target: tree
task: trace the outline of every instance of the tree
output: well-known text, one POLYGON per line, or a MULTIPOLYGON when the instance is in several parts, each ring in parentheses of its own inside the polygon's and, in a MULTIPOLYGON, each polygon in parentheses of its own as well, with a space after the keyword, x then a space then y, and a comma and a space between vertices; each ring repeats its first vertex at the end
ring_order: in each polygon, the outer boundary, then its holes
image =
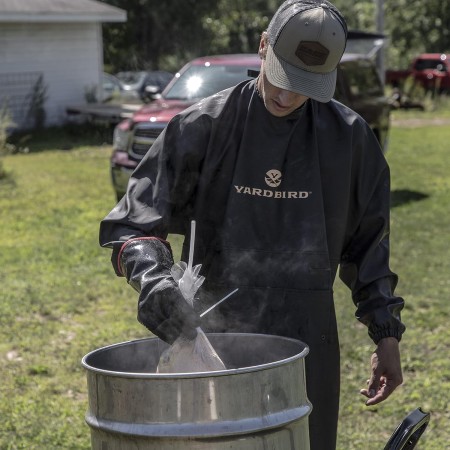
POLYGON ((121 8, 127 11, 128 18, 126 24, 105 24, 103 28, 105 47, 104 61, 106 65, 111 67, 113 71, 124 70, 157 69, 174 70, 178 68, 180 60, 190 59, 190 55, 196 54, 202 51, 210 36, 202 25, 202 20, 209 12, 215 8, 214 3, 209 0, 140 0, 132 2, 125 0, 103 0, 104 2, 121 8))
POLYGON ((386 27, 390 38, 389 51, 389 61, 392 68, 406 67, 413 57, 420 52, 450 53, 450 37, 449 33, 450 19, 450 8, 449 3, 436 0, 396 0, 389 0, 386 9, 386 27))
POLYGON ((278 7, 278 2, 275 0, 261 0, 257 1, 239 0, 221 0, 213 14, 203 20, 203 25, 210 33, 212 37, 211 44, 211 49, 212 53, 257 53, 258 47, 261 34, 267 27, 271 17, 278 7))
MULTIPOLYGON (((113 72, 118 70, 155 69, 176 70, 185 62, 193 57, 209 54, 257 51, 260 34, 267 26, 271 17, 283 0, 136 0, 132 2, 125 0, 101 0, 106 3, 119 7, 127 11, 128 19, 125 24, 104 24, 105 63, 113 72)), ((424 51, 450 53, 450 2, 439 0, 384 0, 385 33, 389 39, 386 51, 386 68, 404 68, 416 54, 424 51)), ((376 0, 334 0, 335 5, 342 11, 351 29, 376 32, 376 0)))
MULTIPOLYGON (((414 56, 423 52, 450 53, 450 3, 439 0, 384 0, 385 33, 388 38, 386 53, 387 67, 394 68, 406 68, 414 56)), ((350 28, 368 31, 376 31, 375 10, 375 0, 360 0, 350 4, 345 0, 335 0, 335 4, 344 14, 350 28)))
POLYGON ((194 57, 209 54, 244 52, 257 52, 261 32, 266 28, 272 15, 278 6, 278 0, 219 0, 215 2, 208 0, 166 0, 162 2, 154 0, 142 0, 131 2, 124 0, 101 0, 104 2, 121 8, 127 11, 127 22, 123 24, 105 24, 103 28, 105 65, 113 72, 121 70, 157 69, 174 70, 178 69, 182 63, 194 57))

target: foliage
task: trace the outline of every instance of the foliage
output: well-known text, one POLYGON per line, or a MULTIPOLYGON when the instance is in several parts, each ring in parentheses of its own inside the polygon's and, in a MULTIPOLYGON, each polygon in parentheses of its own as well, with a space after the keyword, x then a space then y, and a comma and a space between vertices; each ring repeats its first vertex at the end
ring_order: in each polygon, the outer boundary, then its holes
POLYGON ((17 126, 13 119, 7 104, 3 104, 0 109, 0 157, 8 153, 9 153, 10 149, 9 145, 7 141, 13 129, 17 126))
POLYGON ((450 20, 450 7, 449 2, 444 2, 433 0, 428 0, 424 2, 420 0, 396 0, 389 4, 388 14, 386 14, 386 26, 390 36, 392 50, 391 61, 391 66, 394 66, 395 60, 401 61, 398 67, 407 67, 412 58, 419 53, 425 52, 446 53, 450 53, 450 34, 449 30, 450 20))
POLYGON ((156 0, 143 0, 131 3, 126 0, 109 0, 105 2, 127 10, 128 19, 125 24, 105 24, 103 28, 104 32, 105 63, 115 72, 122 70, 162 69, 172 71, 178 70, 181 61, 191 59, 191 57, 205 51, 210 37, 207 31, 201 25, 202 19, 214 7, 214 3, 207 0, 174 0, 161 2, 156 0), (176 62, 172 62, 175 56, 176 62))
POLYGON ((32 88, 31 93, 27 96, 27 100, 29 100, 29 106, 27 114, 27 119, 32 121, 34 129, 41 129, 45 126, 46 114, 44 105, 47 99, 47 87, 45 83, 42 75, 40 75, 35 83, 32 88))
POLYGON ((5 178, 7 174, 3 167, 3 162, 2 157, 9 153, 13 151, 14 146, 8 142, 8 138, 11 132, 16 126, 12 118, 12 116, 8 108, 7 104, 3 104, 0 109, 0 179, 5 178))
POLYGON ((250 3, 246 0, 222 0, 217 3, 216 11, 203 19, 203 25, 209 32, 212 37, 210 44, 210 54, 231 53, 257 53, 258 47, 261 34, 267 27, 271 17, 277 6, 277 2, 264 0, 254 1, 250 3))
POLYGON ((415 55, 425 52, 450 53, 450 3, 437 0, 390 0, 360 0, 354 3, 343 0, 335 0, 334 3, 340 8, 347 20, 349 28, 377 32, 376 19, 376 7, 377 1, 384 6, 383 10, 384 20, 384 32, 388 38, 388 45, 385 54, 387 67, 394 69, 407 68, 415 55))
POLYGON ((86 102, 89 103, 96 103, 99 101, 97 97, 98 86, 94 84, 95 85, 89 85, 85 86, 84 91, 84 97, 86 102))
MULTIPOLYGON (((3 231, 0 256, 0 361, 0 416, 4 419, 0 428, 0 449, 90 449, 89 429, 84 420, 88 400, 85 374, 79 362, 84 354, 102 346, 147 336, 147 332, 136 320, 136 294, 123 279, 115 278, 109 260, 109 251, 98 247, 98 223, 115 204, 108 171, 111 145, 102 145, 102 137, 90 128, 53 129, 31 134, 27 143, 31 153, 7 155, 4 163, 14 175, 15 184, 0 184, 0 227, 3 231)), ((340 331, 342 370, 342 391, 338 450, 378 450, 384 446, 397 425, 412 409, 421 406, 432 414, 429 428, 417 449, 442 450, 450 443, 449 414, 450 363, 448 356, 450 341, 448 299, 450 295, 448 229, 450 218, 450 188, 448 143, 450 139, 449 113, 424 113, 431 124, 444 118, 443 126, 420 126, 422 113, 396 111, 387 157, 392 168, 392 268, 401 276, 397 292, 407 300, 403 316, 407 329, 401 347, 404 369, 404 385, 387 401, 376 407, 367 408, 358 392, 369 375, 369 356, 374 348, 363 326, 352 317, 354 309, 347 289, 339 282, 336 286, 336 306, 340 331), (403 127, 395 125, 406 118, 403 127)), ((180 238, 172 235, 170 239, 177 256, 180 251, 180 238)))
POLYGON ((349 29, 361 30, 375 32, 376 30, 376 1, 372 0, 362 0, 350 3, 344 0, 335 0, 337 1, 332 1, 338 8, 341 12, 346 20, 349 29))
MULTIPOLYGON (((124 0, 101 0, 127 11, 128 19, 126 24, 107 24, 103 25, 105 45, 105 63, 111 71, 144 69, 162 69, 175 71, 185 62, 194 57, 206 54, 242 52, 256 52, 260 35, 267 25, 282 0, 218 0, 214 2, 207 0, 169 0, 162 2, 154 0, 141 0, 135 3, 124 0)), ((384 31, 390 40, 385 54, 387 67, 395 69, 407 67, 413 56, 422 52, 450 53, 450 3, 436 0, 378 0, 384 11, 384 31)), ((377 11, 377 0, 359 0, 355 2, 344 0, 333 1, 344 15, 350 28, 373 32, 377 31, 376 19, 377 11)))

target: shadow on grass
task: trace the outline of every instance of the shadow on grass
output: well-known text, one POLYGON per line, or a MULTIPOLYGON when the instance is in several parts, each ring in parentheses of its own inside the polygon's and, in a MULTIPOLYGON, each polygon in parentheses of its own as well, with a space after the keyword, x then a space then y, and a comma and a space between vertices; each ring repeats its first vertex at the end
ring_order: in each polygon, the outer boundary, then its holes
POLYGON ((8 141, 17 148, 17 152, 34 153, 42 151, 58 151, 65 150, 67 151, 80 146, 97 146, 105 144, 112 145, 113 127, 106 125, 97 125, 85 123, 87 124, 69 124, 59 127, 51 127, 40 130, 36 130, 25 132, 20 132, 13 134, 8 141))
POLYGON ((405 189, 401 189, 399 190, 393 190, 391 193, 391 207, 395 207, 414 202, 420 201, 425 199, 429 197, 429 195, 420 192, 412 191, 405 189))
POLYGON ((4 197, 7 198, 11 195, 11 191, 16 187, 16 182, 11 172, 3 170, 1 166, 1 158, 0 160, 0 198, 4 197))

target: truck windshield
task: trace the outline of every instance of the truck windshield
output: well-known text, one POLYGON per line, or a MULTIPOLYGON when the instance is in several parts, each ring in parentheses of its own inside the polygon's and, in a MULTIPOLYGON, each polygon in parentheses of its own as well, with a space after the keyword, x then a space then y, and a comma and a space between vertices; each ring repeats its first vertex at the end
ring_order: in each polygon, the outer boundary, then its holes
POLYGON ((342 74, 347 80, 348 88, 353 98, 372 96, 383 96, 383 88, 377 73, 374 67, 368 63, 364 63, 363 61, 359 61, 359 63, 347 63, 341 64, 340 69, 342 74))
POLYGON ((437 59, 418 59, 415 64, 415 70, 419 71, 428 70, 434 70, 445 71, 445 67, 441 60, 437 59))
POLYGON ((197 100, 207 97, 227 88, 234 86, 242 81, 250 79, 248 75, 248 70, 259 70, 259 67, 213 65, 192 66, 187 70, 181 74, 176 75, 177 80, 168 91, 163 94, 165 99, 197 100))

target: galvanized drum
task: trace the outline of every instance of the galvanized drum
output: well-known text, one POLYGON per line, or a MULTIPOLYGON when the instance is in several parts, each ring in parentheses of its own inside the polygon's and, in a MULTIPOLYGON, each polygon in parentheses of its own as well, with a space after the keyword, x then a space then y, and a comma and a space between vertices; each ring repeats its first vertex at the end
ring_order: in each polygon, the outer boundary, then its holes
POLYGON ((92 448, 96 450, 178 450, 223 450, 227 449, 248 450, 272 449, 277 450, 309 450, 308 416, 311 410, 306 391, 304 360, 309 348, 300 341, 283 337, 254 334, 227 333, 223 334, 208 334, 211 343, 227 367, 224 371, 196 373, 158 374, 156 368, 161 354, 168 345, 156 338, 145 339, 121 343, 98 349, 86 355, 81 362, 87 371, 89 405, 86 420, 91 429, 92 448))

